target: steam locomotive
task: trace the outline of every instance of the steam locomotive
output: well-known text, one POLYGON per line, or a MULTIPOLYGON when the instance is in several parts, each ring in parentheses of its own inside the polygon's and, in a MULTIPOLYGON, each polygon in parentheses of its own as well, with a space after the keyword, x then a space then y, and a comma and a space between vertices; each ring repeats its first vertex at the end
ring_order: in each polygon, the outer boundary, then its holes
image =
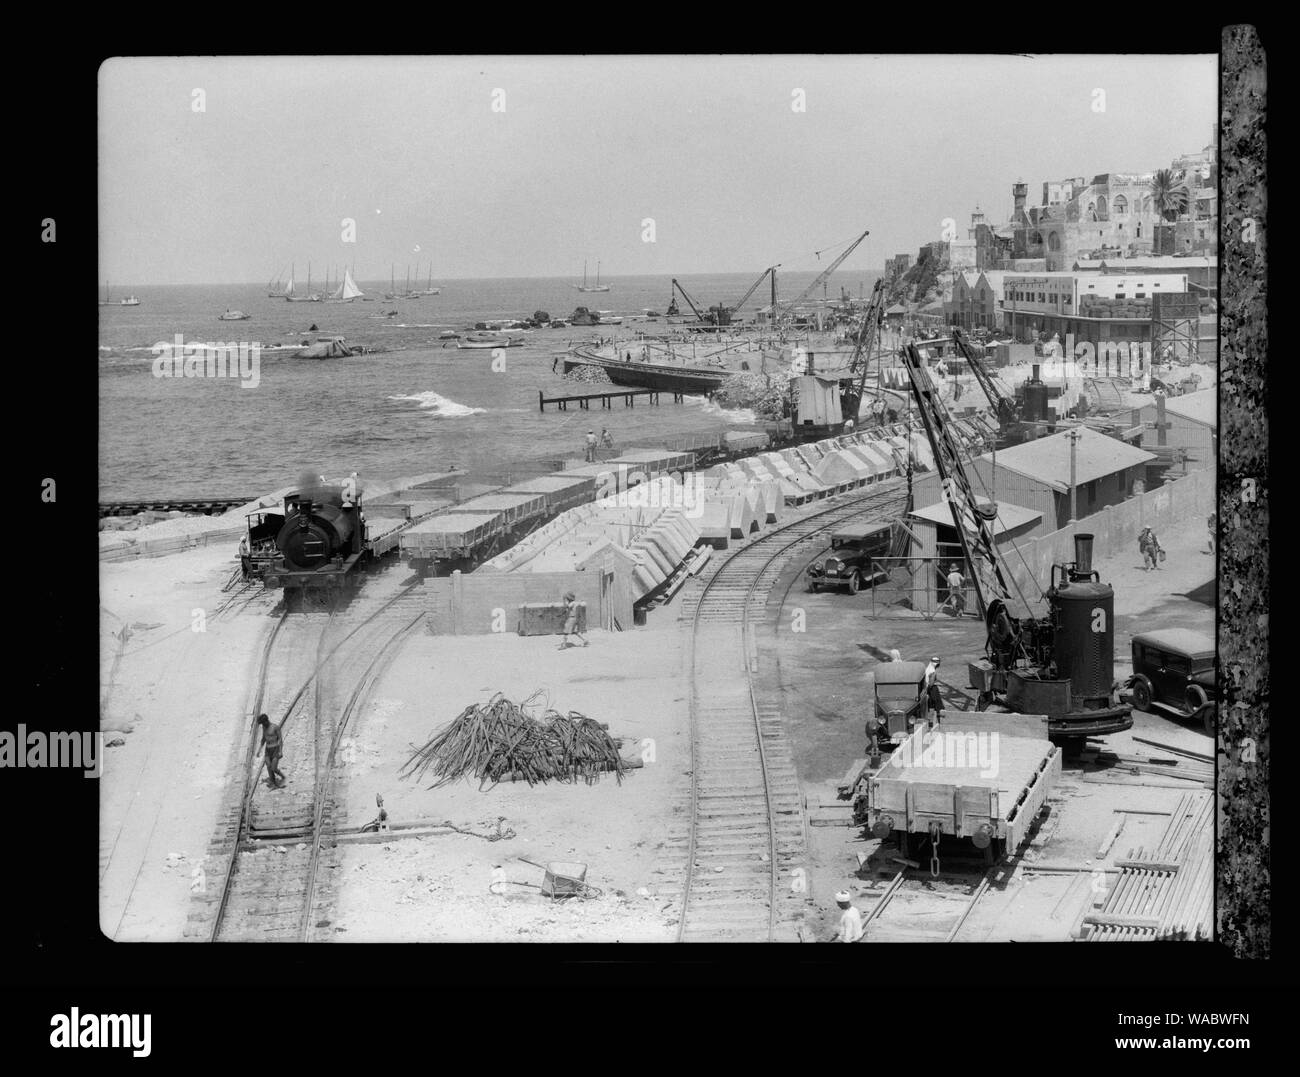
POLYGON ((261 578, 267 587, 299 592, 310 590, 338 591, 350 583, 358 566, 371 558, 373 551, 367 537, 361 495, 352 477, 340 484, 320 483, 286 495, 282 512, 262 511, 250 515, 247 535, 240 549, 245 578, 261 578))

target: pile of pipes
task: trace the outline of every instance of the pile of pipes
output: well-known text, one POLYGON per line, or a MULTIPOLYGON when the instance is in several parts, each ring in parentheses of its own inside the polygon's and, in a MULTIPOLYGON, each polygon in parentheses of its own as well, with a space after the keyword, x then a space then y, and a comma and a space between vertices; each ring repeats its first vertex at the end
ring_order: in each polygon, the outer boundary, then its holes
POLYGON ((1087 941, 1207 940, 1212 938, 1214 890, 1213 823, 1213 797, 1208 793, 1186 793, 1180 800, 1156 849, 1130 850, 1128 857, 1115 861, 1121 873, 1098 913, 1083 916, 1087 941))
POLYGON ((455 720, 414 751, 401 771, 401 777, 421 779, 430 772, 434 780, 431 789, 470 775, 480 779, 480 790, 487 783, 522 780, 532 784, 550 781, 595 783, 603 772, 613 771, 620 784, 625 771, 635 764, 621 757, 617 744, 609 735, 606 726, 573 710, 564 715, 549 708, 539 717, 529 712, 539 707, 540 691, 517 705, 498 693, 487 703, 468 706, 455 720))

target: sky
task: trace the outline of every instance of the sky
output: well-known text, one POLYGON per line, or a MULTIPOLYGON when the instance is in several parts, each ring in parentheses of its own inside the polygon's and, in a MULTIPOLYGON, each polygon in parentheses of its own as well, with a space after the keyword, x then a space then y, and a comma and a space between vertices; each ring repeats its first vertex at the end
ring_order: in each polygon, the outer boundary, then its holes
POLYGON ((954 219, 962 237, 977 205, 995 225, 1010 215, 1012 182, 1024 180, 1036 205, 1044 180, 1157 169, 1211 141, 1217 114, 1217 59, 1213 56, 887 56, 116 58, 98 73, 100 278, 122 285, 268 282, 291 264, 321 280, 327 266, 355 265, 360 280, 402 279, 408 266, 434 278, 581 277, 584 261, 607 276, 665 274, 817 270, 866 228, 870 235, 844 263, 845 269, 880 270, 886 258, 941 238, 945 218, 954 219))

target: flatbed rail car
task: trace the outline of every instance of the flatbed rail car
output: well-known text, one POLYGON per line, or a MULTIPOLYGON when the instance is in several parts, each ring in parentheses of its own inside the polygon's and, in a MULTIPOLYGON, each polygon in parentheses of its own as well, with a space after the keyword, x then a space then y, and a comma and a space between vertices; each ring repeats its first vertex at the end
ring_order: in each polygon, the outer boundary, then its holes
POLYGON ((492 556, 508 526, 503 512, 461 512, 456 505, 455 510, 436 515, 403 531, 399 539, 400 557, 423 575, 436 572, 438 568, 471 567, 492 556))
POLYGON ((904 857, 930 843, 932 869, 937 867, 941 847, 952 849, 966 839, 990 861, 1020 848, 1062 772, 1062 750, 1048 740, 1046 716, 979 712, 978 717, 950 719, 935 727, 921 722, 878 771, 861 775, 853 791, 854 822, 867 826, 876 838, 895 838, 904 857))
POLYGON ((571 508, 590 503, 595 499, 596 476, 556 473, 522 481, 502 490, 502 494, 519 494, 540 495, 545 498, 546 516, 553 517, 571 508))

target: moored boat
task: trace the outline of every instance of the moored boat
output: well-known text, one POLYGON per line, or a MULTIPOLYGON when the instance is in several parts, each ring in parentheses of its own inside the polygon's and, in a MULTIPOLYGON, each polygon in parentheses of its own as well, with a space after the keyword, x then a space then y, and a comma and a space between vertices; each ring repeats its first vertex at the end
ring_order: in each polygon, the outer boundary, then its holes
POLYGON ((247 320, 252 316, 239 310, 232 310, 228 308, 223 314, 218 317, 218 320, 231 321, 247 320))

